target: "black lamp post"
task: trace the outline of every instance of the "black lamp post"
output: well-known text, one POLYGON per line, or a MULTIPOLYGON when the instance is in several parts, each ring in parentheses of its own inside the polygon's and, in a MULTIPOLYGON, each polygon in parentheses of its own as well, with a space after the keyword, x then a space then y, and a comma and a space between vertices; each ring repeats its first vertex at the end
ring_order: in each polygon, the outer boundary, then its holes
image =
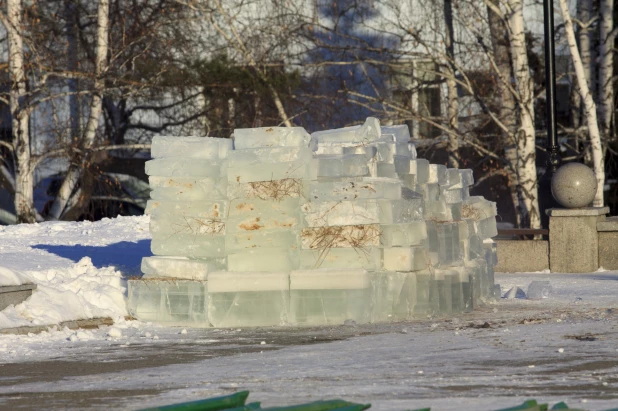
POLYGON ((551 180, 553 175, 556 171, 560 164, 560 157, 556 134, 556 99, 555 95, 556 85, 554 30, 554 13, 553 0, 543 0, 544 24, 545 62, 546 108, 547 138, 547 145, 546 145, 548 157, 546 170, 539 182, 539 194, 541 219, 543 227, 548 228, 549 219, 544 211, 557 205, 551 193, 551 180))

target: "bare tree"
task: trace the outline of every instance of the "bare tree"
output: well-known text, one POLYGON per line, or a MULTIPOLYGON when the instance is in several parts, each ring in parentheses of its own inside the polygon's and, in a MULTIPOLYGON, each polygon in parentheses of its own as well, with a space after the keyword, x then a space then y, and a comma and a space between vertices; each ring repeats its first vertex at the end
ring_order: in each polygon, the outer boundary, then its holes
MULTIPOLYGON (((457 87, 455 66, 454 33, 452 4, 452 0, 444 0, 445 37, 444 38, 446 51, 446 55, 448 59, 447 66, 450 71, 449 75, 446 80, 448 92, 448 112, 447 114, 449 127, 454 130, 458 130, 459 104, 459 99, 457 87)), ((457 134, 451 133, 448 138, 449 166, 455 168, 459 168, 459 144, 457 134)))

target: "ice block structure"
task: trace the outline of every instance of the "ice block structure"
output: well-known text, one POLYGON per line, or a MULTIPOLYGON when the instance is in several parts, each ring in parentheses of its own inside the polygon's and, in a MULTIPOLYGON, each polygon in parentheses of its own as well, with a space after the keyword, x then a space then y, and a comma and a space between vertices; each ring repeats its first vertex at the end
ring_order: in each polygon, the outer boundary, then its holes
POLYGON ((362 126, 316 132, 310 135, 302 128, 270 127, 234 130, 233 139, 181 137, 154 137, 152 145, 152 160, 145 165, 153 189, 146 213, 150 214, 153 256, 142 259, 143 279, 129 281, 129 311, 140 320, 209 327, 343 324, 347 319, 360 323, 405 320, 416 316, 443 315, 470 311, 483 301, 493 298, 496 249, 491 237, 496 236, 496 203, 468 195, 473 181, 472 170, 449 169, 418 158, 406 126, 381 126, 379 120, 369 117, 362 126))

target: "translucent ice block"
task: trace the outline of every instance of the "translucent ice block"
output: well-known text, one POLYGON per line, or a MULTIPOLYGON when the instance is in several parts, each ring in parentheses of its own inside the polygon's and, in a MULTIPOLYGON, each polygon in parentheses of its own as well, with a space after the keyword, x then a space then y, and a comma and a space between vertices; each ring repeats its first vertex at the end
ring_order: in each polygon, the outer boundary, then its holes
POLYGON ((482 239, 487 239, 498 235, 496 221, 495 217, 488 217, 490 218, 485 218, 475 222, 475 231, 478 236, 482 239))
POLYGON ((289 274, 285 272, 214 272, 209 275, 208 315, 211 324, 216 327, 262 326, 283 325, 287 322, 289 298, 289 274))
POLYGON ((211 259, 207 260, 199 259, 191 259, 184 257, 173 257, 154 256, 150 257, 143 257, 141 265, 141 270, 144 274, 142 279, 159 278, 173 278, 191 280, 205 281, 209 272, 220 270, 224 265, 224 259, 211 259))
POLYGON ((225 247, 228 254, 246 251, 259 248, 288 248, 291 250, 298 249, 300 245, 299 233, 295 230, 283 229, 273 229, 269 230, 249 231, 234 233, 227 233, 225 240, 225 247))
POLYGON ((301 218, 300 206, 300 202, 298 198, 290 198, 279 201, 272 201, 257 199, 246 199, 242 201, 232 201, 230 208, 230 212, 227 221, 226 232, 231 233, 243 233, 252 232, 256 233, 274 229, 292 229, 295 227, 299 227, 301 218))
POLYGON ((152 140, 151 151, 152 158, 166 158, 170 157, 185 158, 212 159, 221 159, 226 158, 228 154, 233 148, 233 140, 225 138, 201 137, 183 137, 161 136, 154 136, 152 140))
POLYGON ((305 225, 309 227, 358 225, 375 224, 379 223, 380 209, 379 200, 371 200, 337 201, 316 201, 304 203, 301 208, 304 215, 305 225))
POLYGON ((383 248, 383 265, 385 270, 390 271, 415 271, 425 269, 427 266, 427 257, 425 248, 421 246, 414 246, 410 247, 399 247, 383 248))
POLYGON ((376 157, 379 162, 395 164, 397 158, 398 160, 405 164, 405 160, 407 160, 408 172, 411 157, 410 150, 408 144, 404 143, 378 142, 372 144, 377 148, 377 155, 376 157))
POLYGON ((304 228, 301 233, 302 249, 308 249, 345 248, 361 248, 378 246, 380 243, 380 227, 376 224, 370 225, 336 226, 304 228))
POLYGON ((311 137, 317 144, 333 142, 335 143, 356 142, 367 142, 380 139, 381 134, 380 127, 380 123, 378 119, 372 117, 368 117, 362 126, 350 127, 339 129, 321 131, 312 133, 311 137))
POLYGON ((150 176, 149 179, 150 186, 153 190, 150 195, 152 199, 157 200, 180 201, 194 201, 214 199, 226 199, 227 193, 227 179, 204 179, 189 177, 170 177, 150 176))
POLYGON ((308 147, 310 139, 309 134, 301 127, 261 127, 263 128, 234 129, 234 146, 236 150, 265 147, 308 147))
POLYGON ((461 175, 462 183, 463 187, 469 187, 473 185, 474 184, 473 171, 470 169, 460 169, 459 171, 461 175))
POLYGON ((379 209, 380 213, 379 218, 381 224, 393 224, 406 223, 414 221, 422 220, 424 215, 424 207, 422 198, 418 197, 419 198, 409 198, 398 200, 378 200, 380 205, 379 209))
POLYGON ((188 236, 221 235, 225 234, 226 230, 226 224, 223 220, 206 217, 197 217, 182 215, 174 215, 158 213, 151 216, 149 226, 150 232, 154 237, 163 238, 172 238, 177 235, 183 234, 188 236))
POLYGON ((429 164, 429 183, 441 184, 445 184, 447 180, 447 170, 446 166, 437 164, 429 164))
POLYGON ((439 298, 437 292, 437 284, 435 280, 433 272, 428 269, 425 269, 409 274, 415 277, 416 283, 416 302, 412 314, 414 316, 421 316, 434 314, 439 312, 439 298))
POLYGON ((247 272, 291 271, 299 268, 299 259, 297 250, 291 250, 291 247, 288 246, 284 247, 260 248, 248 249, 245 251, 241 251, 228 254, 228 271, 247 272))
POLYGON ((364 199, 375 199, 379 198, 392 199, 397 199, 401 198, 401 182, 389 179, 368 178, 364 178, 359 181, 321 182, 312 182, 309 186, 309 197, 310 201, 334 201, 364 199))
POLYGON ((415 221, 415 222, 400 224, 384 225, 380 226, 381 232, 380 240, 383 247, 406 247, 418 245, 421 245, 427 237, 427 231, 425 221, 415 221))
POLYGON ((412 282, 408 273, 404 272, 379 272, 375 273, 371 273, 372 291, 371 306, 371 322, 399 321, 409 319, 411 313, 415 304, 416 294, 416 282, 414 276, 412 282))
POLYGON ((188 325, 194 327, 208 327, 207 292, 207 282, 179 280, 128 280, 128 299, 127 306, 129 314, 143 322, 149 321, 171 325, 188 325))
POLYGON ((230 184, 268 181, 290 179, 302 179, 313 180, 317 179, 317 168, 314 163, 315 160, 307 160, 307 162, 299 161, 276 163, 270 163, 256 164, 249 167, 231 168, 227 169, 227 177, 230 184))
POLYGON ((169 236, 163 236, 153 235, 151 246, 152 254, 164 256, 181 256, 195 258, 214 258, 225 257, 225 248, 224 235, 194 235, 181 233, 169 236))
POLYGON ((181 219, 189 216, 197 218, 224 220, 228 213, 229 202, 226 200, 202 201, 185 202, 179 201, 155 200, 149 200, 147 204, 146 213, 152 216, 163 216, 166 218, 180 217, 181 219))
POLYGON ((305 250, 300 250, 300 269, 337 269, 360 268, 370 271, 381 270, 382 254, 380 248, 325 248, 327 249, 305 250))
POLYGON ((316 158, 318 166, 317 175, 320 177, 350 177, 367 176, 369 172, 366 158, 362 155, 350 155, 348 156, 320 156, 316 158))
POLYGON ((145 170, 147 175, 152 176, 175 177, 199 177, 215 179, 219 178, 225 174, 225 165, 222 166, 221 160, 208 160, 184 158, 162 158, 145 162, 145 170))
POLYGON ((414 174, 416 177, 417 184, 423 184, 429 182, 429 162, 424 159, 418 159, 414 160, 410 160, 409 174, 414 174))
POLYGON ((439 306, 439 310, 441 314, 451 314, 453 311, 452 302, 453 304, 452 289, 452 278, 449 271, 438 269, 434 271, 434 278, 436 285, 436 291, 438 299, 439 306))
POLYGON ((299 162, 305 164, 312 158, 312 152, 309 147, 267 147, 265 148, 256 148, 240 150, 235 150, 230 152, 228 157, 227 168, 232 169, 246 167, 258 164, 267 163, 276 163, 299 162))
POLYGON ((410 141, 410 136, 409 129, 407 125, 395 125, 393 126, 381 126, 381 134, 389 134, 394 135, 397 141, 407 143, 410 141))
POLYGON ((257 199, 268 200, 277 202, 291 198, 308 198, 308 183, 304 180, 300 178, 290 178, 281 180, 256 181, 247 183, 240 183, 234 182, 229 184, 227 194, 230 199, 234 201, 239 201, 243 199, 257 199))
POLYGON ((290 275, 290 322, 295 325, 319 325, 342 324, 347 320, 352 320, 358 323, 367 323, 369 319, 370 285, 370 279, 367 271, 350 269, 338 270, 321 270, 303 270, 293 271, 290 275))
POLYGON ((528 299, 545 299, 549 298, 553 290, 553 289, 549 281, 533 281, 529 284, 526 295, 528 299))
POLYGON ((455 189, 459 188, 463 188, 461 170, 457 169, 447 169, 446 180, 443 185, 447 190, 455 189))
POLYGON ((463 190, 458 188, 455 189, 441 190, 441 195, 444 200, 446 204, 450 204, 461 203, 463 200, 463 190))

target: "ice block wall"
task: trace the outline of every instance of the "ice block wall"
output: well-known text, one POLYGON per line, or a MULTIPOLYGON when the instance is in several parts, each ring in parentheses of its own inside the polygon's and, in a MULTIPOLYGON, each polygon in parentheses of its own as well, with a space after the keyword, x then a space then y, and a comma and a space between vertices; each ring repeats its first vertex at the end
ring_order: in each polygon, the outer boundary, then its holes
POLYGON ((382 126, 376 118, 368 118, 364 125, 309 134, 302 128, 271 127, 235 130, 233 139, 155 136, 152 145, 152 160, 145 165, 153 189, 146 213, 150 214, 153 256, 142 259, 143 279, 130 282, 129 311, 143 320, 222 327, 274 325, 313 325, 402 320, 429 314, 449 314, 472 310, 481 301, 493 298, 493 268, 496 263, 495 246, 490 238, 496 235, 496 204, 468 194, 473 181, 472 170, 449 169, 418 158, 406 126, 382 126))

